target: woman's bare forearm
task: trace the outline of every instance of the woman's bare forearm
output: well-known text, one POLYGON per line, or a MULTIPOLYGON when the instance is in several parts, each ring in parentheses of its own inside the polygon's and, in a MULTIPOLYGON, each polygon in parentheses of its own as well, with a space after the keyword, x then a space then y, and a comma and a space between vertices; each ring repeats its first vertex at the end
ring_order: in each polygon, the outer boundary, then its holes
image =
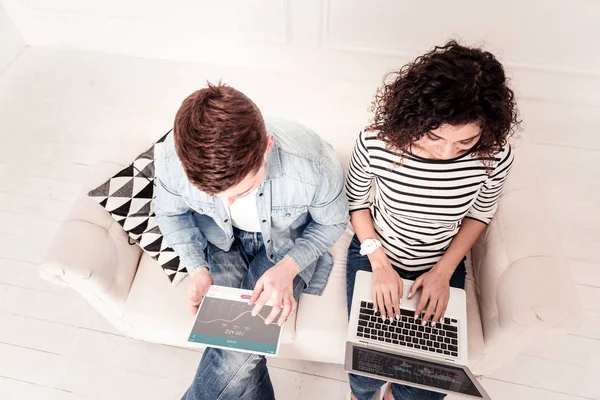
POLYGON ((350 213, 350 221, 358 238, 361 243, 367 239, 373 239, 377 238, 372 219, 370 211, 371 210, 366 209, 354 211, 350 213))
POLYGON ((465 256, 471 249, 487 225, 475 219, 467 218, 463 219, 463 220, 459 231, 453 239, 449 247, 434 268, 438 270, 446 272, 450 276, 452 275, 456 268, 465 256))

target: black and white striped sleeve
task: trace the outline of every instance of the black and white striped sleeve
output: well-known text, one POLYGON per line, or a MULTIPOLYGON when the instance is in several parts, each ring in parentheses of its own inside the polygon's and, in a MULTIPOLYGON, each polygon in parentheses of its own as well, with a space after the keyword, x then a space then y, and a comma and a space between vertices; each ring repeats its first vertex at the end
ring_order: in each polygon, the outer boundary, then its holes
POLYGON ((367 132, 361 131, 355 145, 350 162, 348 173, 346 180, 346 192, 349 202, 349 207, 350 211, 355 211, 363 209, 369 209, 371 203, 370 198, 370 193, 372 182, 374 176, 371 170, 370 163, 369 152, 364 138, 369 134, 367 132))
POLYGON ((512 166, 514 158, 513 151, 509 144, 504 149, 497 154, 500 160, 490 175, 486 180, 480 190, 474 202, 465 217, 477 220, 488 225, 495 214, 497 209, 497 203, 512 166))

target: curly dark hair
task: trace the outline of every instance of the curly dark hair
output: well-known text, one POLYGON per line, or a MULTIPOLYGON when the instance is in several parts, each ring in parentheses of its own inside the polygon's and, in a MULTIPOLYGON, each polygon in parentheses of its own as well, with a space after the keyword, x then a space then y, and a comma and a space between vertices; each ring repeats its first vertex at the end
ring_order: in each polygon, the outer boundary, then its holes
POLYGON ((383 85, 378 90, 372 105, 374 116, 370 129, 378 131, 378 138, 388 143, 390 147, 402 151, 407 150, 412 142, 420 139, 424 134, 445 124, 456 126, 477 122, 481 128, 481 137, 474 150, 483 160, 488 160, 507 143, 507 139, 518 130, 520 123, 514 93, 508 86, 508 80, 502 65, 493 54, 478 48, 468 48, 452 40, 441 46, 437 46, 432 50, 387 75, 383 85), (390 76, 394 77, 393 81, 389 80, 390 76))

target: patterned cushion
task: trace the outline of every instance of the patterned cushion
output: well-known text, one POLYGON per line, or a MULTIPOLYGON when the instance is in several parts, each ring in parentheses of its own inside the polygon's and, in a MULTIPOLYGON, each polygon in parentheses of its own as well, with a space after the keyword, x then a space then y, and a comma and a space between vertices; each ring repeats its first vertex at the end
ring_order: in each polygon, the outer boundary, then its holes
POLYGON ((164 243, 163 237, 157 224, 153 206, 155 173, 154 164, 154 154, 159 151, 168 133, 141 154, 128 166, 97 188, 90 191, 88 195, 108 211, 129 235, 131 239, 160 264, 174 286, 180 282, 187 275, 187 271, 174 251, 164 243))

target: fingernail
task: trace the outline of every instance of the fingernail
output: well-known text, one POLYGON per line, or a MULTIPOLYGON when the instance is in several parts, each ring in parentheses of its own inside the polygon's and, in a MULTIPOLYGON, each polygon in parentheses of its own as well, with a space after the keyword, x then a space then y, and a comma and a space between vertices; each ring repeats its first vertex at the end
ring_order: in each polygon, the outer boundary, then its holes
POLYGON ((425 326, 427 323, 427 321, 423 320, 422 322, 422 326, 425 326))
POLYGON ((436 326, 436 322, 433 322, 432 320, 432 327, 435 327, 436 326))
POLYGON ((418 318, 418 314, 416 312, 414 315, 415 320, 416 319, 418 318))
POLYGON ((397 313, 396 315, 396 319, 399 320, 400 320, 400 317, 397 313))
POLYGON ((409 292, 408 297, 409 298, 413 297, 412 296, 412 292, 409 292))
POLYGON ((265 320, 265 322, 264 320, 265 325, 269 325, 269 322, 265 320))

